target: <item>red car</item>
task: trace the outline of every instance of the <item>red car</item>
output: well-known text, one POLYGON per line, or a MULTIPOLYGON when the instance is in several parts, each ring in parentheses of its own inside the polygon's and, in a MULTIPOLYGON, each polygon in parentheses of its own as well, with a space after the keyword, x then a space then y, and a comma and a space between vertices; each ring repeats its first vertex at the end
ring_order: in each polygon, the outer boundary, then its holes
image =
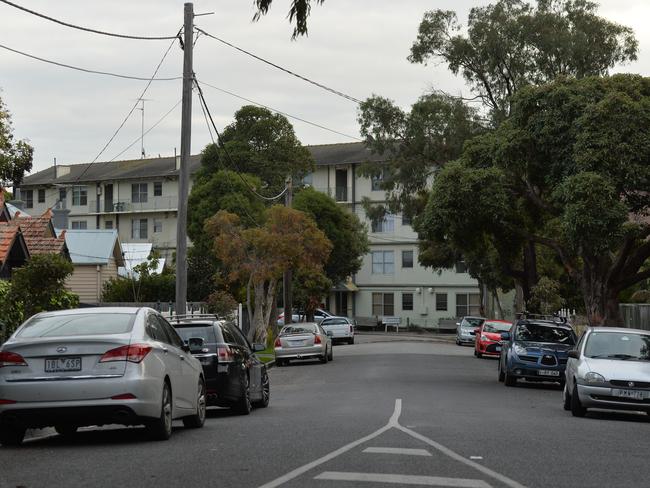
POLYGON ((501 348, 501 333, 510 331, 513 323, 500 320, 486 320, 480 327, 475 330, 475 346, 474 355, 480 359, 483 355, 496 356, 500 356, 501 348))

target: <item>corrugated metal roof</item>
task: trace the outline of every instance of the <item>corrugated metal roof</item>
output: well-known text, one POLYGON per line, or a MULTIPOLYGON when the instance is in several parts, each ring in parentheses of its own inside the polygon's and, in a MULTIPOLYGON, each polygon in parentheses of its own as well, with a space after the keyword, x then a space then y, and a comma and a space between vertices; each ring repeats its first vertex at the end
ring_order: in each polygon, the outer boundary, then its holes
MULTIPOLYGON (((138 273, 132 270, 133 268, 147 261, 152 251, 153 245, 152 243, 122 243, 122 248, 125 262, 124 267, 118 268, 118 274, 121 276, 126 277, 130 276, 138 279, 138 273)), ((157 264, 156 269, 152 270, 152 274, 159 274, 163 271, 166 259, 162 258, 157 259, 157 264)))
POLYGON ((68 230, 65 230, 65 239, 73 264, 88 265, 96 264, 103 265, 108 264, 110 258, 115 257, 118 266, 122 266, 123 262, 122 251, 118 236, 117 229, 105 230, 101 229, 93 230, 68 230))

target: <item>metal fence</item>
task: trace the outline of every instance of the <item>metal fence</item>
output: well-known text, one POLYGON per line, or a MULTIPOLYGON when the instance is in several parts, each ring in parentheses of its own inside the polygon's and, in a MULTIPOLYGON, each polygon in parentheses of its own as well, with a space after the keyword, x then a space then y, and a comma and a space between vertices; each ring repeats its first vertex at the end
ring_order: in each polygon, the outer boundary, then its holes
MULTIPOLYGON (((173 316, 175 313, 175 302, 140 302, 136 303, 130 302, 105 302, 98 305, 104 307, 149 307, 159 311, 162 315, 173 316)), ((205 302, 187 302, 186 309, 186 314, 198 314, 207 313, 207 306, 205 302)))
POLYGON ((620 309, 623 322, 625 327, 629 328, 633 328, 646 330, 650 330, 650 304, 620 304, 620 309))

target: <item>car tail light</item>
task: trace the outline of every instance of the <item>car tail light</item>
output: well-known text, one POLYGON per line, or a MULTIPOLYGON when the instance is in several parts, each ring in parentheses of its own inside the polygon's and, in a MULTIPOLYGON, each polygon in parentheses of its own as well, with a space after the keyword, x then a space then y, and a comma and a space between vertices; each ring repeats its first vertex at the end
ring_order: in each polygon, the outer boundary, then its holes
POLYGON ((108 351, 100 358, 99 362, 127 361, 135 363, 140 363, 152 349, 152 347, 146 344, 133 344, 131 345, 122 346, 108 351))
POLYGON ((229 362, 233 361, 234 357, 234 356, 231 350, 228 346, 220 346, 218 347, 217 348, 217 352, 218 358, 220 362, 229 362))
POLYGON ((0 405, 5 405, 18 403, 16 401, 7 399, 0 399, 0 405))
POLYGON ((314 344, 320 344, 322 343, 321 339, 319 335, 315 335, 314 342, 314 344))
POLYGON ((19 354, 7 351, 0 351, 0 367, 11 366, 27 366, 25 359, 19 354))
POLYGON ((281 347, 281 341, 279 337, 277 338, 276 338, 274 343, 274 347, 281 347))
POLYGON ((351 325, 350 324, 349 329, 350 334, 354 333, 353 332, 353 326, 351 325))
POLYGON ((111 397, 111 399, 116 400, 127 400, 136 399, 136 396, 130 393, 125 393, 123 394, 115 395, 111 397))

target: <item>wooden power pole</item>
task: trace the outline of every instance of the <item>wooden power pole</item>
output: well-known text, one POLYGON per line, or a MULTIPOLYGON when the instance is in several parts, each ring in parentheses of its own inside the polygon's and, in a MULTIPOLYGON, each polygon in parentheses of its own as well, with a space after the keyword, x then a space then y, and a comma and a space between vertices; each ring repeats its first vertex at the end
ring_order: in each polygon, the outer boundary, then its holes
POLYGON ((181 143, 177 222, 176 271, 176 292, 175 297, 177 314, 186 314, 187 286, 187 208, 189 181, 189 170, 191 146, 192 87, 193 83, 193 21, 194 15, 192 3, 184 3, 184 37, 183 48, 184 52, 183 71, 182 100, 181 143))
MULTIPOLYGON (((284 324, 287 325, 292 323, 293 304, 292 303, 292 270, 289 269, 283 273, 283 293, 284 315, 284 324)), ((286 180, 285 207, 292 207, 292 179, 289 175, 286 180)))

